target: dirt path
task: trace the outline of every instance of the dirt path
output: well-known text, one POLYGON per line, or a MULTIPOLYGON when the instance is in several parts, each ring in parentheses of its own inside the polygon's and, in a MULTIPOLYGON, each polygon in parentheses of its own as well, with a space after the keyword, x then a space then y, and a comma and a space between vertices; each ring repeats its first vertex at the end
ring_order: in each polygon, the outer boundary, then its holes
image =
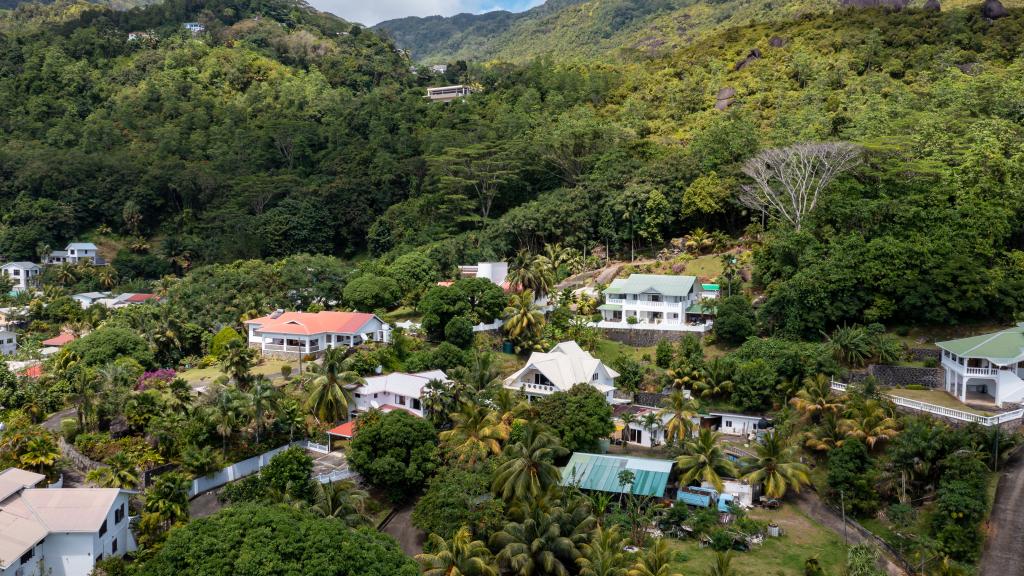
POLYGON ((76 418, 76 410, 73 408, 69 408, 55 413, 46 419, 42 424, 43 427, 48 430, 54 432, 59 432, 60 430, 61 421, 68 418, 76 418))
POLYGON ((1003 471, 999 481, 992 512, 988 525, 989 533, 979 566, 979 576, 1024 576, 1024 562, 1022 562, 1021 544, 1024 543, 1024 451, 1018 449, 1003 471))
MULTIPOLYGON (((800 510, 820 524, 830 529, 842 538, 846 538, 850 545, 865 543, 876 545, 874 540, 862 534, 852 525, 844 526, 842 518, 824 503, 817 494, 809 490, 805 490, 795 497, 795 501, 800 510)), ((906 572, 898 565, 886 556, 883 549, 880 559, 884 564, 884 568, 890 576, 906 576, 906 572)))
POLYGON ((382 529, 383 532, 388 534, 395 538, 406 555, 413 556, 422 552, 425 538, 425 534, 412 524, 412 517, 413 505, 409 504, 398 511, 395 515, 382 529))

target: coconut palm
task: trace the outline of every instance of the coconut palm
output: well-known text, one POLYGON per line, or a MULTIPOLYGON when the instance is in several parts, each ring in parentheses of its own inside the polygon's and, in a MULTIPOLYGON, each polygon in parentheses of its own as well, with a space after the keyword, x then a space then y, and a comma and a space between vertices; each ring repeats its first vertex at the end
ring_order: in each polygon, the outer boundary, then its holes
POLYGON ((713 246, 714 241, 711 235, 707 231, 699 227, 692 230, 689 234, 684 237, 685 241, 684 246, 689 250, 699 254, 703 253, 704 250, 713 246))
POLYGON ((68 263, 63 263, 56 267, 54 274, 54 279, 60 286, 65 287, 75 284, 78 280, 75 267, 68 263))
POLYGON ((844 440, 846 436, 840 427, 840 419, 833 413, 825 413, 819 424, 810 430, 804 433, 804 447, 812 451, 826 453, 831 450, 842 446, 844 440))
POLYGON ((497 414, 486 407, 478 404, 464 403, 461 409, 451 415, 453 425, 452 429, 441 433, 440 438, 456 456, 458 462, 473 466, 490 455, 497 455, 501 453, 501 442, 508 439, 508 430, 502 426, 497 414))
POLYGON ((239 400, 239 395, 236 389, 220 382, 216 382, 210 389, 206 410, 209 421, 214 425, 216 432, 222 437, 222 452, 226 452, 226 446, 229 439, 238 426, 242 410, 239 400))
POLYGON ((307 376, 309 395, 307 399, 307 408, 321 423, 329 423, 348 418, 349 408, 354 401, 353 390, 365 384, 365 380, 356 372, 342 370, 343 351, 337 347, 325 351, 323 362, 320 366, 312 365, 307 376))
POLYGON ((91 470, 86 475, 86 481, 98 487, 107 488, 132 489, 138 485, 140 479, 137 471, 132 465, 130 460, 122 453, 118 453, 107 460, 108 465, 91 470))
POLYGON ((807 376, 803 382, 803 386, 790 401, 791 405, 809 419, 816 421, 825 413, 836 413, 842 405, 832 393, 830 380, 825 374, 818 374, 814 376, 807 376))
POLYGON ((320 516, 338 519, 353 527, 370 524, 370 516, 366 513, 370 495, 365 491, 360 489, 355 483, 349 480, 344 480, 336 482, 324 484, 315 481, 315 498, 312 510, 320 516))
POLYGON ((153 484, 145 493, 144 511, 155 515, 165 527, 180 521, 187 520, 189 516, 189 490, 192 483, 190 478, 181 472, 170 472, 158 476, 153 484))
POLYGON ((110 266, 103 266, 98 269, 96 274, 97 280, 102 287, 109 290, 110 289, 117 285, 118 277, 116 270, 110 266))
POLYGON ((547 512, 537 505, 521 522, 508 522, 501 531, 494 534, 490 540, 491 549, 499 550, 496 556, 502 568, 508 573, 523 576, 568 576, 574 573, 580 553, 578 546, 586 541, 586 533, 593 523, 591 519, 574 525, 573 518, 557 507, 547 512))
POLYGON ((419 554, 414 558, 420 564, 423 576, 497 576, 498 572, 494 558, 483 541, 472 540, 472 535, 467 527, 462 527, 454 534, 450 543, 436 534, 431 534, 429 538, 429 548, 435 552, 419 554))
POLYGON ((708 570, 707 575, 710 576, 737 576, 737 571, 731 565, 732 556, 731 555, 731 550, 724 553, 720 552, 716 552, 715 561, 708 570))
POLYGON ((651 446, 653 447, 657 445, 657 431, 661 428, 662 424, 661 414, 654 412, 648 412, 641 417, 641 422, 644 428, 648 433, 651 440, 651 446))
POLYGON ((680 485, 687 485, 696 480, 707 482, 713 485, 720 492, 723 488, 722 476, 737 477, 738 471, 734 463, 728 459, 719 444, 721 434, 706 428, 702 428, 697 437, 687 440, 684 446, 685 453, 677 458, 677 464, 681 472, 680 485))
POLYGON ((708 398, 725 396, 732 391, 733 385, 731 378, 732 368, 729 362, 718 358, 714 358, 706 363, 701 372, 701 376, 698 381, 694 383, 693 389, 700 394, 701 398, 708 398))
POLYGON ((247 395, 248 406, 255 430, 255 440, 258 445, 260 438, 260 434, 263 428, 271 419, 270 414, 276 410, 283 395, 281 391, 274 386, 266 376, 258 375, 254 380, 251 388, 247 395))
POLYGON ((872 356, 872 343, 869 334, 862 326, 844 326, 835 328, 831 335, 824 335, 837 360, 850 366, 857 367, 862 366, 872 356))
POLYGON ((623 553, 624 541, 617 527, 613 526, 607 529, 598 526, 593 533, 589 542, 580 545, 581 556, 576 560, 580 569, 579 576, 626 576, 630 565, 628 557, 623 553))
POLYGON ((672 387, 677 390, 699 390, 704 386, 702 370, 689 366, 681 366, 670 369, 665 373, 671 382, 672 387))
POLYGON ((544 429, 539 423, 529 422, 523 429, 522 438, 516 443, 506 446, 504 453, 509 458, 496 469, 491 490, 507 501, 536 497, 551 487, 560 484, 561 475, 553 460, 566 454, 567 450, 560 446, 558 439, 544 429))
POLYGON ((782 499, 790 488, 799 493, 801 487, 810 483, 808 467, 799 462, 796 446, 792 444, 777 431, 773 430, 766 433, 755 449, 756 456, 746 458, 741 462, 746 473, 744 477, 752 486, 763 483, 766 496, 770 498, 782 499))
POLYGON ((543 329, 545 321, 543 312, 538 309, 534 301, 534 293, 530 290, 510 296, 508 305, 503 313, 504 324, 503 329, 508 337, 519 346, 524 348, 531 347, 539 337, 543 329))
POLYGON ((458 405, 451 384, 439 379, 431 379, 424 387, 421 393, 421 399, 422 411, 437 429, 445 429, 451 426, 451 414, 457 409, 458 405))
POLYGON ((636 558, 635 562, 628 572, 628 576, 680 576, 679 574, 670 570, 670 566, 672 559, 672 554, 665 539, 658 539, 652 546, 643 552, 636 558))
POLYGON ((624 450, 628 451, 630 436, 630 426, 639 422, 639 418, 636 414, 629 412, 624 412, 619 418, 623 424, 622 435, 624 450))
POLYGON ((528 291, 540 298, 551 292, 554 283, 554 271, 551 260, 542 255, 533 254, 526 250, 520 250, 510 264, 507 279, 510 286, 517 291, 528 291))
POLYGON ((680 390, 675 390, 664 399, 662 405, 663 407, 659 413, 662 418, 669 417, 664 426, 666 442, 670 444, 683 441, 690 436, 693 424, 692 419, 698 415, 699 404, 680 390))
POLYGON ((45 474, 49 472, 60 456, 60 452, 52 437, 48 434, 40 434, 31 437, 26 440, 23 448, 18 458, 21 464, 30 469, 38 471, 45 474))
POLYGON ((898 423, 889 410, 876 399, 867 399, 857 405, 849 412, 848 417, 839 422, 839 428, 846 436, 858 438, 864 441, 870 449, 874 449, 876 445, 892 439, 898 434, 898 423))
POLYGON ((68 382, 71 387, 70 398, 75 407, 79 429, 85 431, 93 422, 93 416, 97 408, 96 401, 99 391, 99 382, 93 370, 79 364, 71 373, 71 377, 68 382))
POLYGON ((226 345, 224 355, 221 361, 222 371, 233 380, 239 388, 244 390, 248 385, 251 378, 251 370, 254 363, 254 352, 246 346, 244 340, 240 339, 236 339, 231 341, 226 345))

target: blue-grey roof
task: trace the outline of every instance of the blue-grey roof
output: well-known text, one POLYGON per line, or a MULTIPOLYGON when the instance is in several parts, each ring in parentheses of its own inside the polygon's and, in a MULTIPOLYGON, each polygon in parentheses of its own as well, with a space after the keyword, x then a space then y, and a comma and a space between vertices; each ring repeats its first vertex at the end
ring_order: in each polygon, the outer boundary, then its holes
POLYGON ((93 243, 89 242, 74 242, 69 244, 66 248, 68 250, 74 249, 79 250, 96 250, 97 246, 93 243))
POLYGON ((562 485, 575 485, 582 489, 619 493, 630 493, 648 496, 663 497, 674 461, 583 453, 578 452, 573 454, 568 464, 562 471, 562 485), (619 483, 619 473, 629 470, 634 476, 632 486, 624 486, 619 483))
POLYGON ((16 261, 5 264, 1 267, 6 268, 37 269, 41 267, 33 262, 21 261, 16 261))

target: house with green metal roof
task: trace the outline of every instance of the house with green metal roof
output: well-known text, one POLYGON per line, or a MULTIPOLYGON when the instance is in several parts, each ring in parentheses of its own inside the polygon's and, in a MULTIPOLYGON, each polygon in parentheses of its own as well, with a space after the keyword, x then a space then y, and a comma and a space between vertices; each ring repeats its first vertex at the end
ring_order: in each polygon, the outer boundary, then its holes
POLYGON ((998 332, 936 343, 942 351, 941 366, 943 370, 945 390, 963 402, 990 403, 1001 407, 1008 403, 1024 403, 1024 323, 998 332))
POLYGON ((710 330, 715 308, 706 304, 706 296, 712 296, 711 290, 705 292, 704 286, 693 276, 642 274, 633 274, 626 278, 616 279, 603 291, 605 302, 598 308, 603 316, 597 327, 603 328, 703 332, 710 330))
POLYGON ((591 490, 615 493, 626 493, 663 498, 674 461, 611 455, 604 455, 576 452, 572 456, 566 467, 561 470, 562 486, 573 485, 585 490, 591 490), (633 479, 631 483, 622 483, 629 478, 633 479), (631 473, 624 476, 623 472, 631 473))

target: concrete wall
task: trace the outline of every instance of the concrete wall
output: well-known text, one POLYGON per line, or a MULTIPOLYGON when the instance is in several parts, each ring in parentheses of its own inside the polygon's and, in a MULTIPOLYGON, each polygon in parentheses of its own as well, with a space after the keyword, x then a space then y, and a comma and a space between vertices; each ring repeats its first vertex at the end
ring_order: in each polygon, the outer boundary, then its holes
POLYGON ((193 480, 189 493, 190 498, 194 497, 203 492, 222 486, 227 483, 254 474, 267 465, 273 456, 287 449, 290 445, 284 445, 260 455, 231 465, 209 475, 197 478, 193 480))

